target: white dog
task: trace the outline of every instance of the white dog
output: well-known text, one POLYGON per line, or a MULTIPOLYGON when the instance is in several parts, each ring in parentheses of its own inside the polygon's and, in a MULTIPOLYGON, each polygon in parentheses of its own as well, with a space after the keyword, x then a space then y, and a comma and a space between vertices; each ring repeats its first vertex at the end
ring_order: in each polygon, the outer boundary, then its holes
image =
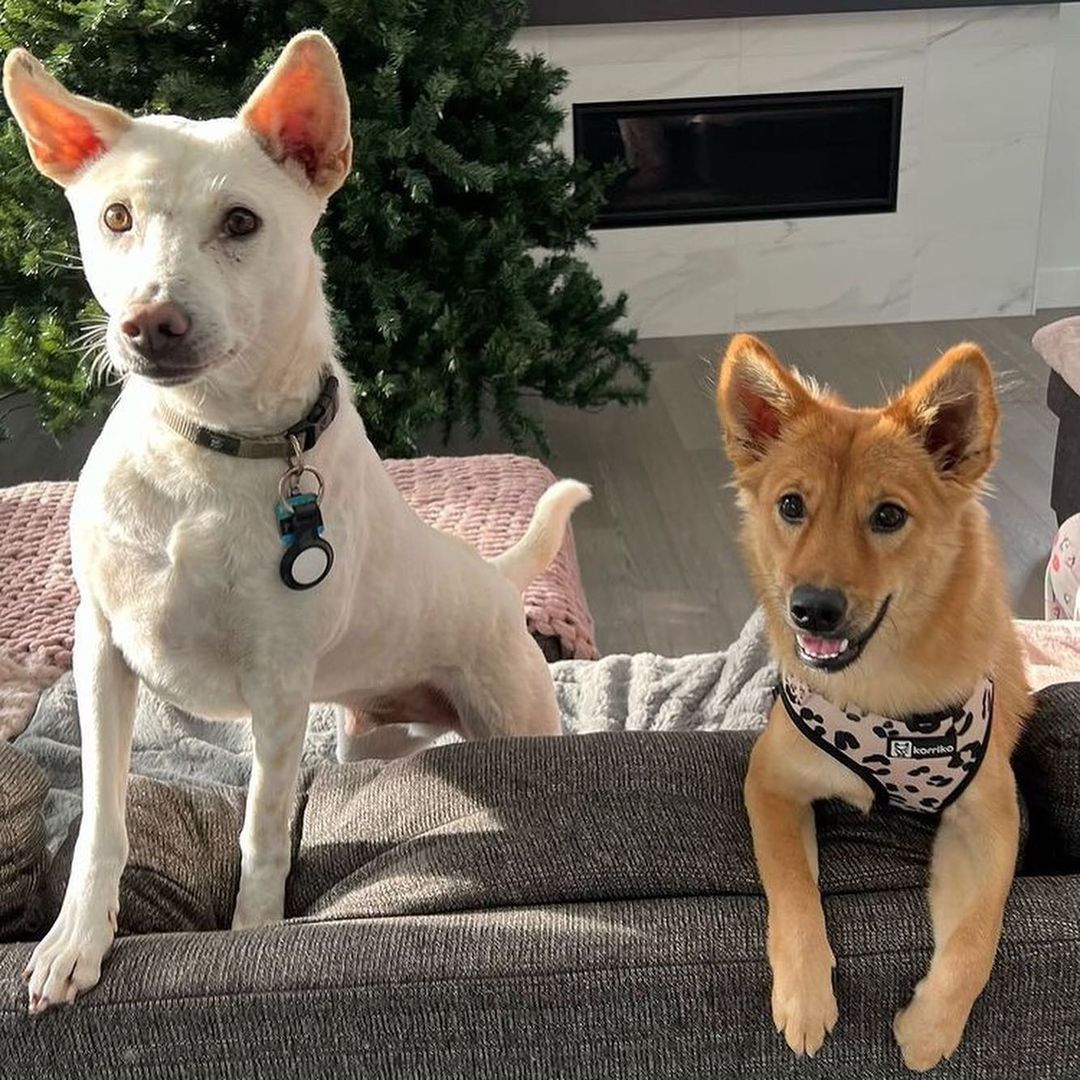
MULTIPOLYGON (((86 275, 109 320, 107 341, 110 363, 129 378, 80 478, 71 521, 74 572, 80 590, 73 663, 82 729, 83 816, 62 911, 26 967, 31 1012, 69 1001, 96 983, 117 925, 119 881, 127 854, 125 795, 138 681, 193 714, 225 720, 252 717, 254 760, 241 839, 242 871, 232 927, 251 927, 281 918, 290 856, 288 828, 310 701, 327 701, 353 712, 379 740, 377 717, 452 723, 465 737, 560 733, 552 682, 540 651, 525 629, 519 591, 556 556, 572 509, 589 496, 587 487, 565 480, 545 492, 525 537, 491 564, 466 544, 425 526, 399 496, 365 435, 334 348, 311 234, 328 198, 345 180, 351 165, 350 107, 336 51, 323 35, 309 31, 294 38, 235 119, 137 118, 66 91, 28 52, 14 50, 4 64, 4 92, 40 171, 64 186, 76 219, 86 275)), ((423 745, 423 730, 392 741, 393 753, 423 745)), ((364 751, 338 731, 340 757, 364 751)))

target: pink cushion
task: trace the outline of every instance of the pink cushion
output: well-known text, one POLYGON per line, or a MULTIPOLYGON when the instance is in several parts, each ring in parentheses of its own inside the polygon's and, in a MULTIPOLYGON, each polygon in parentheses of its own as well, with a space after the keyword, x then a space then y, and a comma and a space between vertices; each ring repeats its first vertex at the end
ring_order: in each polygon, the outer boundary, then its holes
MULTIPOLYGON (((0 488, 0 740, 12 737, 27 724, 40 691, 70 666, 77 591, 71 576, 68 521, 75 484, 49 482, 0 488)), ((498 554, 523 534, 536 501, 555 477, 543 464, 531 458, 509 455, 487 455, 461 458, 435 457, 386 462, 386 467, 402 494, 426 523, 464 538, 487 556, 498 554)), ((528 588, 524 600, 527 624, 533 634, 557 639, 562 658, 596 659, 593 621, 584 594, 570 531, 554 564, 528 588)))
MULTIPOLYGON (((529 457, 510 455, 479 455, 467 457, 432 457, 386 461, 386 468, 403 496, 427 524, 463 538, 488 557, 501 553, 524 534, 538 498, 556 478, 542 463, 529 457)), ((570 526, 563 547, 551 566, 530 585, 523 596, 527 623, 531 633, 559 640, 562 659, 597 659, 593 621, 584 592, 570 526)))
POLYGON ((1032 689, 1036 691, 1053 684, 1080 681, 1080 622, 1067 619, 1049 621, 1029 620, 1016 620, 1016 627, 1025 651, 1027 677, 1032 689))
POLYGON ((1058 320, 1042 327, 1034 334, 1032 341, 1033 348, 1066 382, 1074 392, 1080 394, 1080 317, 1074 316, 1058 320))
POLYGON ((68 521, 75 484, 68 483, 33 483, 0 490, 0 690, 0 741, 20 732, 31 715, 39 693, 71 664, 73 618, 78 595, 71 574, 68 521))

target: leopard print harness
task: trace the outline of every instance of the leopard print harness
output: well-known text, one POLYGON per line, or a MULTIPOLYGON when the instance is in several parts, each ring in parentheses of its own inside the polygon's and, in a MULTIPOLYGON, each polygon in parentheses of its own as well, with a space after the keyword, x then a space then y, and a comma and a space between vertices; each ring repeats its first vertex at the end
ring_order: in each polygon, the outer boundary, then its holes
POLYGON ((798 680, 784 674, 780 681, 779 696, 794 726, 814 744, 860 777, 874 792, 876 804, 924 814, 938 814, 957 799, 976 774, 986 752, 993 716, 994 688, 991 678, 982 679, 965 703, 933 713, 892 718, 861 711, 851 706, 839 707, 798 680))

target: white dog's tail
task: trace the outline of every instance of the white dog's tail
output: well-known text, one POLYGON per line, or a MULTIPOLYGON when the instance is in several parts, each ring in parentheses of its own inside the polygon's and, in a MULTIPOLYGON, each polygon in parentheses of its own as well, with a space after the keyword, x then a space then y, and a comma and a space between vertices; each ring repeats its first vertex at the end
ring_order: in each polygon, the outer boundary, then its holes
POLYGON ((503 575, 521 591, 554 560, 562 545, 568 520, 575 507, 591 498, 591 491, 585 484, 572 480, 561 480, 550 486, 539 499, 526 532, 513 546, 491 560, 503 575))

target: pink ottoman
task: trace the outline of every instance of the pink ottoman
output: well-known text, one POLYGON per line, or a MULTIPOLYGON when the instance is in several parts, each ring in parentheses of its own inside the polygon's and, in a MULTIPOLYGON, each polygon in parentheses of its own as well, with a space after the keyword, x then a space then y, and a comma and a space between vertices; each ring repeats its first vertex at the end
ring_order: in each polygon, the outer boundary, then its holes
MULTIPOLYGON (((40 691, 71 665, 73 617, 78 595, 71 576, 68 524, 74 483, 33 483, 0 490, 0 740, 10 738, 27 724, 40 691)), ((464 538, 486 556, 497 554, 523 535, 536 501, 555 477, 543 464, 531 458, 509 455, 487 455, 460 458, 434 457, 386 462, 386 467, 402 494, 426 523, 464 538)), ((528 588, 524 600, 527 624, 549 659, 596 659, 594 628, 582 585, 570 531, 554 564, 528 588)))

